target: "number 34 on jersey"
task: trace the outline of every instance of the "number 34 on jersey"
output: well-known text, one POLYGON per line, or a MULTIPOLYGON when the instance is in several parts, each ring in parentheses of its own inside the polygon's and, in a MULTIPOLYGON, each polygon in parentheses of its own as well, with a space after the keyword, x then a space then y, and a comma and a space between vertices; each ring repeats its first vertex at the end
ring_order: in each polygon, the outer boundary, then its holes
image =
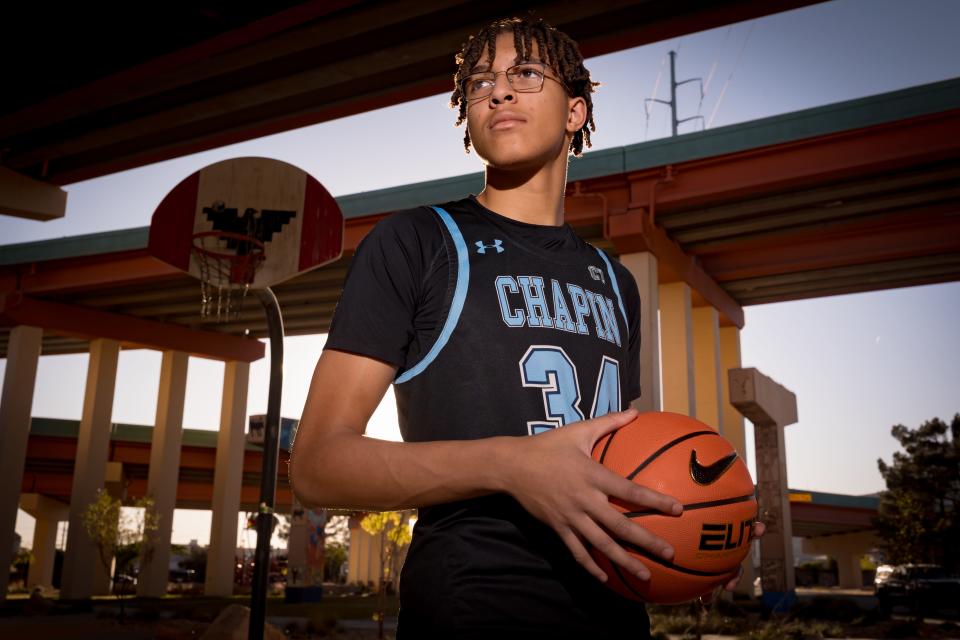
MULTIPOLYGON (((522 386, 541 389, 545 418, 527 422, 528 434, 533 435, 582 420, 587 418, 581 407, 581 389, 577 369, 572 360, 562 348, 549 345, 533 345, 527 351, 519 363, 522 386)), ((589 417, 594 418, 620 410, 621 404, 619 362, 607 356, 602 356, 589 417)))

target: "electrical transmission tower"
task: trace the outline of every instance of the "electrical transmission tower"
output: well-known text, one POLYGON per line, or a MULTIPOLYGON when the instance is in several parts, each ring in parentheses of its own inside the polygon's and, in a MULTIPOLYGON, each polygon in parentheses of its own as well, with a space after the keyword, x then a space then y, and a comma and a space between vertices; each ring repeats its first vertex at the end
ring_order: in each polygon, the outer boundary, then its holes
POLYGON ((677 102, 676 91, 678 86, 691 82, 700 82, 700 95, 701 105, 704 95, 702 78, 696 78, 690 79, 679 82, 676 81, 675 60, 677 55, 676 51, 669 51, 670 61, 670 89, 671 99, 667 101, 654 98, 647 98, 644 105, 649 119, 649 112, 646 105, 650 102, 656 102, 669 105, 671 108, 672 124, 672 136, 678 136, 678 124, 700 118, 703 124, 703 115, 698 115, 682 119, 678 119, 677 114, 677 102))

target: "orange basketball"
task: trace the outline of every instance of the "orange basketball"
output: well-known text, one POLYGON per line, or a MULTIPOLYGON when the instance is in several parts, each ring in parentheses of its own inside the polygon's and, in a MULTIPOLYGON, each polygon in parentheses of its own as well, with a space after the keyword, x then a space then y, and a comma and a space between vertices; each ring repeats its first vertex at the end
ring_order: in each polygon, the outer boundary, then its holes
POLYGON ((593 450, 593 458, 608 468, 638 484, 676 498, 685 506, 680 517, 638 508, 615 499, 610 502, 627 517, 669 542, 676 551, 671 562, 621 540, 625 548, 648 567, 652 577, 645 581, 625 571, 594 549, 591 554, 609 577, 607 584, 623 596, 636 600, 664 604, 684 602, 709 592, 737 576, 741 562, 749 552, 752 529, 758 510, 753 481, 745 464, 730 444, 711 427, 687 416, 666 412, 641 413, 634 421, 599 440, 593 450))

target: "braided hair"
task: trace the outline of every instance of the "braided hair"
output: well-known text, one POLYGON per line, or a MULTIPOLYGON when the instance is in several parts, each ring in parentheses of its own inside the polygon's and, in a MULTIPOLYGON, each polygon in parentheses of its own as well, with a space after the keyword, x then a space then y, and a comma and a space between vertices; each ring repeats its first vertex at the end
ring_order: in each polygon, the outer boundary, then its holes
MULTIPOLYGON (((591 81, 589 71, 583 66, 583 59, 576 42, 564 33, 552 27, 541 18, 526 16, 498 20, 485 27, 476 35, 469 38, 455 58, 458 68, 454 78, 455 87, 449 105, 460 110, 455 126, 460 126, 467 118, 467 101, 462 92, 462 81, 479 61, 485 49, 487 53, 486 61, 492 67, 496 53, 496 42, 499 34, 506 31, 512 31, 516 51, 521 54, 521 59, 529 59, 532 54, 532 43, 536 41, 542 61, 558 73, 567 91, 571 96, 584 98, 587 110, 587 119, 583 127, 574 133, 569 149, 575 157, 580 155, 584 144, 591 147, 590 132, 595 130, 591 94, 600 83, 591 81)), ((464 137, 464 149, 469 154, 471 143, 468 128, 464 137)))

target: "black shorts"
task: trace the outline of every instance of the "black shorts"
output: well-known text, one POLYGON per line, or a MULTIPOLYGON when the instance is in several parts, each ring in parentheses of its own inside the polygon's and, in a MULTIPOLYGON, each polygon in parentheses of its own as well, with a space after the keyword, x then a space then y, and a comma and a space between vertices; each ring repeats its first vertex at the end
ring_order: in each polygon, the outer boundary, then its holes
POLYGON ((397 636, 399 640, 415 640, 423 638, 492 638, 499 640, 510 638, 614 638, 618 640, 650 638, 649 621, 644 605, 619 596, 582 568, 552 529, 532 518, 518 506, 508 509, 509 520, 504 519, 500 510, 494 518, 467 512, 445 519, 421 517, 400 578, 400 609, 397 636))

